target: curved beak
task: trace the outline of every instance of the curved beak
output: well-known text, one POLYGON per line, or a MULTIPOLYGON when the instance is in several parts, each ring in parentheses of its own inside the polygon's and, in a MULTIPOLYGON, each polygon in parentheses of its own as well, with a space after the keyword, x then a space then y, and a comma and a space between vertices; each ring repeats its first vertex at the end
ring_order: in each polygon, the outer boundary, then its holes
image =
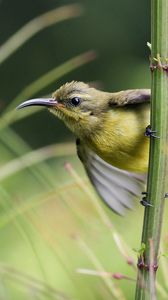
POLYGON ((48 107, 57 106, 58 102, 54 99, 52 98, 48 99, 36 98, 38 99, 33 99, 26 101, 22 103, 18 106, 17 107, 16 109, 20 109, 30 106, 43 106, 48 107))

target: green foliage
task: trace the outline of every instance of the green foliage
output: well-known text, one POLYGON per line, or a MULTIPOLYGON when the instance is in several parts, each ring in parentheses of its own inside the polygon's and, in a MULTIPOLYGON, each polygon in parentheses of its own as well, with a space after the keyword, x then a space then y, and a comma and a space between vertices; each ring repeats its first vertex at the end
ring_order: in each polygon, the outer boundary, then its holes
MULTIPOLYGON (((57 142, 64 129, 55 123, 49 129, 47 116, 43 119, 41 111, 36 116, 40 121, 38 126, 37 121, 27 123, 26 117, 30 117, 34 110, 26 110, 21 114, 10 108, 24 97, 31 97, 36 93, 42 93, 45 84, 46 90, 55 80, 57 85, 61 77, 94 58, 87 52, 59 65, 52 62, 52 70, 41 75, 30 84, 26 82, 26 89, 19 73, 17 81, 21 81, 22 91, 16 93, 8 107, 3 111, 0 121, 0 164, 1 168, 0 175, 0 242, 1 246, 0 257, 0 299, 24 300, 29 299, 52 300, 77 299, 81 300, 132 299, 134 294, 136 273, 136 256, 132 248, 136 247, 139 240, 140 229, 142 224, 142 214, 143 208, 138 206, 136 212, 128 212, 126 219, 115 215, 102 204, 93 191, 75 154, 75 146, 71 141, 49 145, 44 142, 45 146, 34 149, 30 146, 33 140, 40 140, 39 131, 45 141, 44 125, 47 129, 47 135, 54 133, 54 141, 57 142), (12 127, 14 121, 19 121, 18 127, 12 127), (28 135, 22 138, 24 130, 28 129, 28 135), (24 128, 21 135, 18 128, 24 128)), ((139 78, 144 78, 145 63, 128 57, 126 61, 124 57, 120 65, 124 62, 132 66, 131 70, 137 69, 128 79, 127 84, 137 85, 139 78)), ((162 286, 158 285, 160 299, 168 299, 168 292, 166 286, 167 282, 166 263, 164 263, 160 273, 164 282, 162 286)), ((123 68, 120 80, 124 80, 128 77, 127 73, 123 68)), ((7 67, 8 61, 5 56, 1 68, 7 67)), ((9 96, 11 91, 6 88, 6 100, 9 96)), ((24 40, 19 40, 20 47, 26 41, 24 35, 24 40)), ((144 250, 144 244, 138 252, 139 256, 144 250)), ((111 73, 105 75, 111 83, 111 73)), ((28 23, 36 26, 35 20, 28 23)), ((92 3, 91 12, 96 10, 92 3)), ((106 32, 112 30, 106 26, 106 32)), ((33 30, 27 36, 33 36, 33 30)), ((19 55, 21 62, 25 63, 26 59, 22 60, 19 55)), ((165 253, 168 247, 165 242, 165 253)), ((24 27, 18 31, 23 33, 24 27)), ((73 11, 71 5, 71 13, 74 17, 73 11)), ((13 46, 13 52, 18 48, 13 46)), ((8 47, 8 53, 13 54, 8 47)), ((38 32, 36 27, 34 34, 38 32)), ((14 35, 11 41, 18 35, 14 35)), ((12 78, 15 83, 16 78, 12 78)), ((5 47, 9 46, 6 42, 5 47)))
POLYGON ((142 255, 143 257, 144 252, 146 248, 146 245, 143 243, 141 243, 141 245, 140 249, 132 249, 137 253, 137 257, 140 258, 142 255))

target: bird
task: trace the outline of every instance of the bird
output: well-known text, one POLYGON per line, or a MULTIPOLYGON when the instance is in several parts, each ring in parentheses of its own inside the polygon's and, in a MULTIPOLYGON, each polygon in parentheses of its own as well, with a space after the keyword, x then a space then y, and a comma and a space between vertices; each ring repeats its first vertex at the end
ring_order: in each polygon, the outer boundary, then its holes
POLYGON ((145 181, 148 167, 149 151, 149 139, 146 137, 145 130, 150 121, 150 100, 151 94, 150 89, 130 89, 117 92, 106 92, 95 88, 86 83, 79 81, 72 81, 64 84, 55 91, 50 98, 40 98, 27 100, 20 104, 16 109, 20 109, 31 106, 44 106, 53 114, 64 122, 67 127, 73 132, 76 138, 77 153, 79 158, 83 164, 89 178, 99 195, 110 208, 119 215, 125 214, 125 208, 131 209, 133 205, 133 199, 136 195, 140 196, 142 189, 142 185, 145 181))

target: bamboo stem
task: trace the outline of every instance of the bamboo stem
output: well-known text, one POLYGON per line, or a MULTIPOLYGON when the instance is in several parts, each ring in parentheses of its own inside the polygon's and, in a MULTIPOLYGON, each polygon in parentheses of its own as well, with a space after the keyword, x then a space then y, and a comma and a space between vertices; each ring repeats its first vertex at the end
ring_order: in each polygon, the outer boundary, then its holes
MULTIPOLYGON (((151 128, 157 131, 156 135, 160 137, 158 138, 150 137, 150 153, 148 179, 147 190, 147 199, 153 207, 149 206, 145 208, 144 220, 142 236, 142 241, 145 245, 145 250, 139 261, 139 269, 137 283, 135 300, 146 299, 153 299, 155 290, 155 282, 151 283, 150 271, 152 267, 155 274, 156 274, 158 263, 158 254, 160 241, 161 229, 162 224, 165 195, 168 191, 166 189, 166 185, 168 186, 168 139, 168 39, 167 41, 168 33, 168 0, 151 0, 151 39, 152 43, 151 56, 152 90, 151 113, 151 128), (153 255, 151 255, 150 244, 152 240, 153 250, 152 248, 153 255), (153 265, 151 265, 153 260, 153 265)), ((153 280, 154 282, 156 276, 153 276, 153 280)))

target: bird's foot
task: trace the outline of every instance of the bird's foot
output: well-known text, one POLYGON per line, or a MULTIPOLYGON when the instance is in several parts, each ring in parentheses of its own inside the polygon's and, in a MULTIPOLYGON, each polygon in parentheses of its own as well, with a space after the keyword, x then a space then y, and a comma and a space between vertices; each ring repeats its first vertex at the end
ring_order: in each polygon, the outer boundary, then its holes
POLYGON ((142 195, 146 195, 144 196, 143 196, 140 202, 142 206, 143 205, 145 207, 152 207, 153 205, 148 202, 147 197, 147 192, 142 192, 142 195))
POLYGON ((154 130, 152 130, 151 125, 148 125, 146 128, 145 132, 145 136, 148 137, 159 138, 161 137, 159 137, 154 134, 158 131, 154 130))

